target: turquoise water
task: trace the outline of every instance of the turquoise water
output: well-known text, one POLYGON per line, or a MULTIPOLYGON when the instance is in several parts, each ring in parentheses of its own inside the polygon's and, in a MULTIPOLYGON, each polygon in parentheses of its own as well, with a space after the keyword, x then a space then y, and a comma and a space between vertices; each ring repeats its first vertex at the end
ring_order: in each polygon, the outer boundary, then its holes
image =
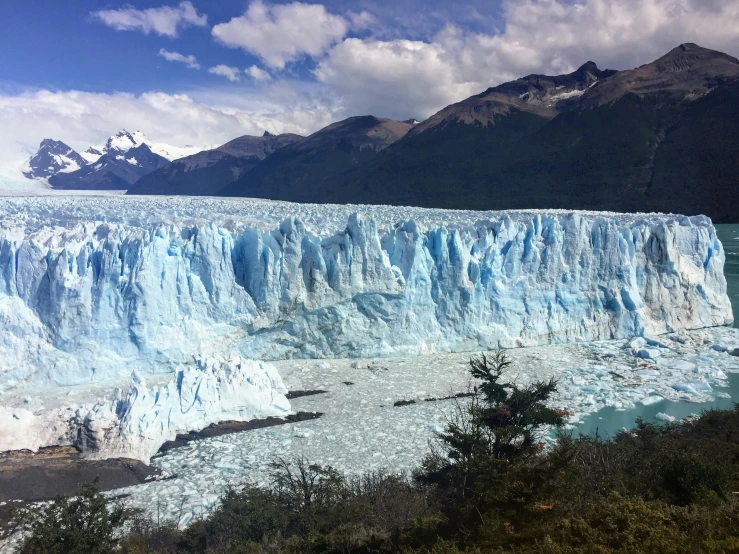
POLYGON ((583 423, 576 428, 575 434, 593 434, 597 431, 603 437, 613 436, 623 428, 630 429, 634 427, 636 418, 640 417, 645 421, 651 423, 663 423, 654 416, 661 412, 679 419, 682 419, 693 414, 698 414, 704 410, 711 408, 722 409, 731 409, 739 398, 739 374, 728 374, 728 387, 724 388, 715 387, 714 392, 725 392, 731 395, 731 399, 717 398, 711 402, 697 403, 682 401, 670 401, 666 400, 646 406, 638 406, 632 409, 619 411, 610 407, 602 409, 583 419, 583 423))
POLYGON ((726 254, 726 261, 724 271, 727 281, 728 292, 732 305, 734 317, 734 327, 739 328, 739 224, 721 224, 715 226, 717 231, 718 236, 722 243, 726 254))

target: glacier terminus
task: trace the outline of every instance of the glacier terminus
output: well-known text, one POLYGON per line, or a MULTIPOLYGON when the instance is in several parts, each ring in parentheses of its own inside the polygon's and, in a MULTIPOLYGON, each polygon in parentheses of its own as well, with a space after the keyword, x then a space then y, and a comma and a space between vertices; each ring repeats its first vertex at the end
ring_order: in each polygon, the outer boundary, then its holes
POLYGON ((732 314, 723 274, 724 250, 708 217, 654 214, 624 214, 554 210, 478 212, 380 206, 303 205, 269 201, 105 196, 0 199, 0 389, 5 395, 28 387, 47 390, 109 382, 129 382, 128 392, 41 417, 16 410, 15 434, 6 433, 4 447, 36 447, 63 439, 99 456, 128 454, 145 460, 176 432, 200 428, 218 420, 277 415, 290 411, 279 376, 260 360, 402 356, 648 336, 731 323, 732 314), (171 376, 171 381, 149 390, 144 382, 147 376, 171 376), (152 414, 174 407, 176 416, 164 421, 152 414), (32 444, 22 443, 31 428, 32 444))
POLYGON ((79 199, 61 201, 54 199, 0 199, 0 321, 4 329, 0 352, 4 360, 0 386, 7 389, 29 381, 44 386, 80 384, 130 375, 134 369, 144 374, 170 372, 194 355, 235 353, 250 359, 321 358, 416 354, 436 350, 451 352, 626 337, 726 324, 733 320, 723 274, 724 252, 709 218, 662 215, 626 215, 565 211, 475 212, 347 206, 309 206, 263 201, 217 201, 211 206, 178 199, 159 200, 168 207, 162 220, 144 220, 141 213, 157 200, 79 199), (222 213, 209 223, 204 219, 220 206, 222 213), (320 211, 320 227, 313 223, 320 211))

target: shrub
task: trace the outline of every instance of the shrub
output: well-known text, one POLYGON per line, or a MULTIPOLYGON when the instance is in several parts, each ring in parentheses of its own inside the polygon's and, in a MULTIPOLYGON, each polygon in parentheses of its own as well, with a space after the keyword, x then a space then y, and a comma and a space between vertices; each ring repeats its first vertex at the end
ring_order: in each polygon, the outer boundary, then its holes
POLYGON ((109 509, 107 500, 100 494, 95 485, 88 485, 81 488, 77 496, 72 498, 64 495, 57 496, 47 507, 34 507, 21 510, 14 515, 19 526, 26 534, 17 550, 17 554, 108 554, 116 549, 119 543, 119 532, 127 519, 127 513, 119 506, 109 509))
POLYGON ((524 387, 501 381, 503 372, 512 363, 502 351, 496 351, 490 358, 484 355, 470 360, 470 374, 480 382, 466 408, 459 407, 457 419, 449 422, 447 431, 439 434, 440 446, 425 459, 417 476, 420 482, 437 485, 450 524, 464 535, 473 534, 480 525, 487 525, 489 512, 494 511, 505 520, 522 515, 559 468, 559 463, 553 464, 556 458, 542 456, 543 445, 542 434, 550 427, 562 426, 564 412, 550 408, 545 404, 556 390, 555 380, 534 382, 524 387))

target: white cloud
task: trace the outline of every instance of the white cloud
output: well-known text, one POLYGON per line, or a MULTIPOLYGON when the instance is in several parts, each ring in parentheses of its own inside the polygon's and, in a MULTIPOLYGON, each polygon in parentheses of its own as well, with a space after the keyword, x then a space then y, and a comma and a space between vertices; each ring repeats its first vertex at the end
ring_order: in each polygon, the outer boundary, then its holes
POLYGON ((208 72, 219 76, 226 77, 229 81, 234 82, 239 81, 241 72, 239 68, 235 67, 228 66, 223 64, 219 64, 219 65, 209 68, 208 72))
POLYGON ((207 16, 198 12, 190 1, 182 1, 176 7, 164 6, 139 10, 129 6, 114 10, 101 10, 90 13, 92 17, 99 20, 106 25, 116 30, 134 30, 149 34, 153 32, 162 36, 176 37, 180 29, 192 26, 207 26, 207 16))
POLYGON ((346 13, 348 17, 351 22, 352 28, 357 29, 365 29, 370 28, 377 25, 378 23, 377 19, 371 14, 366 11, 363 11, 358 13, 350 11, 346 13))
POLYGON ((183 63, 188 67, 192 69, 200 69, 200 66, 197 62, 196 58, 192 55, 185 55, 175 52, 171 52, 166 50, 163 48, 159 51, 158 55, 164 58, 168 61, 174 62, 183 63))
POLYGON ((586 61, 593 60, 602 68, 627 69, 652 61, 683 42, 693 42, 734 55, 739 54, 739 4, 734 0, 584 0, 574 2, 563 0, 507 0, 504 5, 505 29, 497 34, 468 33, 450 24, 430 42, 347 38, 332 48, 315 69, 317 79, 328 86, 341 99, 346 114, 367 113, 392 117, 426 117, 448 104, 502 82, 532 73, 558 74, 572 71, 586 61))
POLYGON ((460 99, 471 94, 474 90, 473 83, 460 83, 456 72, 443 47, 439 45, 407 40, 385 41, 364 40, 350 38, 333 48, 326 59, 320 63, 315 72, 317 78, 337 93, 344 101, 347 113, 360 114, 371 114, 405 119, 414 116, 425 116, 456 99, 460 99))
POLYGON ((603 68, 627 69, 650 62, 683 42, 696 42, 702 46, 735 53, 739 50, 739 5, 733 0, 716 0, 709 2, 698 0, 587 0, 573 3, 562 0, 509 0, 505 5, 505 32, 495 35, 474 34, 466 36, 450 26, 437 39, 455 59, 461 79, 477 79, 484 84, 492 84, 533 72, 556 73, 571 71, 589 59, 603 68))
POLYGON ((246 74, 253 78, 254 80, 259 81, 268 81, 272 79, 270 73, 262 69, 255 65, 252 66, 244 70, 246 74))
POLYGON ((176 146, 220 144, 245 134, 260 135, 266 130, 272 133, 292 132, 305 135, 313 132, 335 120, 337 116, 330 103, 318 101, 310 95, 297 90, 284 81, 259 91, 240 90, 238 94, 228 89, 221 92, 217 89, 194 91, 189 94, 167 94, 160 92, 149 92, 139 95, 124 93, 105 94, 76 91, 54 92, 46 90, 29 91, 13 95, 0 95, 0 174, 0 186, 13 179, 23 182, 19 167, 37 150, 42 139, 49 138, 60 140, 79 151, 104 141, 119 129, 140 130, 153 140, 176 146))
POLYGON ((260 0, 256 0, 250 4, 245 14, 213 27, 212 33, 215 38, 226 46, 243 49, 248 52, 257 55, 269 67, 281 69, 288 63, 296 60, 305 55, 317 57, 346 35, 350 28, 350 23, 343 17, 329 13, 323 5, 296 2, 271 6, 263 4, 260 0))

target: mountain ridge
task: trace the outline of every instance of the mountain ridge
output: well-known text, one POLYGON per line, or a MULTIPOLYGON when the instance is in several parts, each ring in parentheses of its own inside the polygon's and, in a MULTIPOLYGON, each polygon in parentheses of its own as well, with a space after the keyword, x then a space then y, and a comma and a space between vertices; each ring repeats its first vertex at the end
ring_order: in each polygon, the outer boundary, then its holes
MULTIPOLYGON (((691 214, 704 213, 719 221, 739 221, 739 119, 733 105, 739 102, 739 60, 727 54, 684 42, 652 62, 624 71, 601 69, 590 60, 568 74, 550 76, 535 73, 495 86, 441 109, 421 123, 415 120, 397 121, 371 115, 355 116, 334 123, 306 137, 265 133, 260 137, 242 136, 222 145, 159 166, 125 186, 130 194, 179 194, 241 196, 301 202, 410 205, 465 209, 555 208, 618 211, 670 211, 691 214)), ((63 158, 52 164, 38 159, 35 167, 66 172, 55 181, 67 181, 75 162, 63 158)), ((143 140, 138 132, 122 135, 87 154, 143 140)), ((58 155, 69 153, 61 142, 58 155)))
POLYGON ((250 170, 274 151, 304 138, 294 134, 273 135, 266 132, 260 137, 245 135, 232 140, 211 150, 206 150, 174 161, 154 171, 142 176, 128 188, 127 194, 146 194, 213 195, 237 179, 243 173, 250 170))
POLYGON ((278 150, 252 169, 220 191, 219 195, 253 196, 266 198, 288 196, 301 201, 305 201, 329 183, 335 182, 342 173, 362 164, 401 139, 414 127, 413 123, 365 115, 351 117, 332 124, 295 143, 278 150))
POLYGON ((494 87, 444 108, 416 126, 403 137, 375 154, 337 171, 312 171, 319 176, 309 181, 278 159, 268 157, 263 164, 273 166, 269 172, 282 177, 290 185, 274 180, 265 185, 250 179, 263 170, 262 164, 219 193, 228 196, 249 196, 297 202, 412 205, 437 208, 484 209, 554 208, 617 211, 667 211, 689 214, 707 214, 718 222, 739 221, 739 118, 733 105, 739 105, 739 62, 734 57, 686 42, 656 60, 629 71, 600 70, 590 61, 571 73, 558 76, 532 75, 494 87))

